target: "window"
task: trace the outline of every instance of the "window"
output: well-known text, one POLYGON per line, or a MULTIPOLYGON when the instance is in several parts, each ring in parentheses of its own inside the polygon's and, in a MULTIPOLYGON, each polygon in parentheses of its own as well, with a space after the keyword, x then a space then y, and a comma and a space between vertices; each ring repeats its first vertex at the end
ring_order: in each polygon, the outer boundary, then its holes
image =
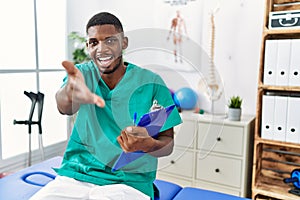
MULTIPOLYGON (((10 1, 0 1, 0 24, 1 28, 0 39, 2 46, 0 49, 1 60, 0 58, 0 161, 24 154, 28 153, 28 126, 22 125, 14 125, 12 120, 28 120, 31 105, 31 101, 24 93, 24 91, 33 92, 39 91, 45 94, 42 121, 44 147, 54 145, 67 139, 67 120, 65 116, 60 115, 56 108, 55 97, 55 93, 60 86, 65 73, 61 65, 61 61, 66 59, 66 4, 65 0, 10 0, 10 1)), ((38 149, 38 126, 32 125, 32 150, 38 149)), ((35 110, 34 120, 37 120, 37 110, 35 110)))
POLYGON ((65 54, 66 50, 66 2, 63 0, 37 0, 37 21, 38 33, 39 69, 62 69, 61 62, 66 58, 65 54))
POLYGON ((34 7, 33 0, 11 0, 9 1, 0 1, 0 23, 1 29, 0 38, 1 46, 6 48, 0 48, 1 57, 0 66, 0 70, 11 69, 35 69, 35 44, 34 11, 34 7))

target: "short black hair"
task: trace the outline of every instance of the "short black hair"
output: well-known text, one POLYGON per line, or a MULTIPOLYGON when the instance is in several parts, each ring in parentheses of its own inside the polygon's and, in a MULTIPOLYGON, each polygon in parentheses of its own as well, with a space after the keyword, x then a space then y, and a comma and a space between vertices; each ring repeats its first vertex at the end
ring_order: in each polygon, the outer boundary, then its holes
POLYGON ((103 25, 108 24, 114 25, 114 26, 118 31, 123 32, 123 28, 122 24, 118 18, 114 15, 108 12, 100 12, 92 17, 88 22, 86 26, 86 33, 88 33, 88 29, 93 26, 99 25, 103 25))

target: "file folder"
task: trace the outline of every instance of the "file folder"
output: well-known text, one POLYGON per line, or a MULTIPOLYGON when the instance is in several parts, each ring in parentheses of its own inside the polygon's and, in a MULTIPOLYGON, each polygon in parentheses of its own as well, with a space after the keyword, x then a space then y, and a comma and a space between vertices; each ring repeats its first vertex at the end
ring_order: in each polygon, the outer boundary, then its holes
MULTIPOLYGON (((151 137, 156 137, 158 134, 161 128, 164 124, 170 114, 175 107, 175 105, 172 105, 165 108, 158 109, 145 114, 142 116, 137 124, 137 126, 145 127, 147 129, 148 133, 151 137)), ((112 171, 115 171, 121 168, 135 160, 143 156, 145 153, 141 151, 136 151, 138 152, 131 152, 125 153, 127 152, 122 152, 112 168, 112 171)))
POLYGON ((299 143, 300 137, 300 98, 298 97, 288 97, 287 119, 286 138, 286 142, 288 142, 299 143))
POLYGON ((279 86, 288 86, 289 82, 288 77, 289 79, 289 72, 290 60, 291 40, 287 39, 281 39, 283 40, 278 40, 277 60, 276 75, 276 85, 279 86))
POLYGON ((275 100, 275 96, 267 95, 263 95, 262 100, 262 112, 261 131, 261 137, 264 139, 268 139, 272 140, 273 139, 274 123, 274 118, 275 100))
POLYGON ((266 85, 275 85, 276 78, 277 56, 278 45, 277 40, 266 40, 265 49, 264 71, 263 79, 263 83, 266 85))
POLYGON ((275 102, 274 121, 274 129, 273 140, 282 141, 284 142, 286 138, 286 131, 287 113, 287 98, 289 97, 283 96, 275 96, 275 102))
POLYGON ((300 58, 299 54, 300 50, 300 39, 294 39, 292 40, 291 41, 291 51, 290 62, 289 79, 289 86, 300 86, 300 58))

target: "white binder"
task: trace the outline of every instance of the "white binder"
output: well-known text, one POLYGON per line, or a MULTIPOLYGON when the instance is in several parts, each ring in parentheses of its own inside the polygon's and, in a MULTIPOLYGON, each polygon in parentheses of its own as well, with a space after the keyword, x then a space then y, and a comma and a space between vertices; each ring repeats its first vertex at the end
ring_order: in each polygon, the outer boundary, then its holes
POLYGON ((288 80, 289 76, 290 57, 291 47, 291 40, 289 39, 284 39, 280 40, 277 40, 278 44, 277 58, 276 77, 276 84, 274 85, 281 86, 288 86, 289 82, 288 80))
POLYGON ((277 56, 278 45, 277 40, 266 40, 265 43, 265 53, 264 68, 263 83, 266 85, 275 85, 276 78, 277 56))
POLYGON ((287 98, 289 97, 283 96, 275 96, 274 119, 274 125, 273 140, 281 141, 285 141, 286 139, 286 131, 287 113, 287 98))
POLYGON ((274 123, 274 114, 275 100, 275 96, 267 95, 263 95, 262 100, 262 111, 261 130, 261 137, 264 139, 268 139, 272 140, 273 139, 274 123))
POLYGON ((289 79, 289 86, 300 86, 300 49, 300 39, 294 39, 292 40, 291 41, 291 51, 290 62, 289 79))
POLYGON ((286 134, 286 142, 300 143, 300 98, 298 97, 288 97, 287 119, 286 134))

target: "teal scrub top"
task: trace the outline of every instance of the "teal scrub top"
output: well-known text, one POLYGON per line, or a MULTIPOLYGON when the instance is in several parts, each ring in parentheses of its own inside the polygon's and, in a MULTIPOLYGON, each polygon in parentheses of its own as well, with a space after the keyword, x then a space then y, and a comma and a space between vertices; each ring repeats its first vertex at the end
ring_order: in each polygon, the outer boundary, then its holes
MULTIPOLYGON (((114 89, 110 90, 102 79, 96 65, 91 61, 87 63, 75 65, 82 73, 85 79, 86 84, 90 90, 104 99, 106 104, 104 108, 100 108, 92 104, 84 104, 80 106, 64 156, 61 167, 55 171, 60 175, 67 176, 82 181, 88 182, 99 185, 116 184, 120 183, 128 185, 144 193, 154 199, 154 191, 153 182, 156 178, 157 162, 157 158, 147 154, 123 167, 119 170, 112 172, 111 169, 118 157, 123 152, 117 140, 117 138, 125 127, 133 125, 133 116, 136 111, 138 119, 149 111, 154 100, 157 100, 159 104, 165 107, 174 104, 173 100, 169 91, 164 82, 159 75, 130 63, 125 63, 127 66, 126 71, 123 77, 114 89)), ((165 123, 160 132, 173 127, 181 123, 181 119, 177 109, 174 109, 165 123)))

